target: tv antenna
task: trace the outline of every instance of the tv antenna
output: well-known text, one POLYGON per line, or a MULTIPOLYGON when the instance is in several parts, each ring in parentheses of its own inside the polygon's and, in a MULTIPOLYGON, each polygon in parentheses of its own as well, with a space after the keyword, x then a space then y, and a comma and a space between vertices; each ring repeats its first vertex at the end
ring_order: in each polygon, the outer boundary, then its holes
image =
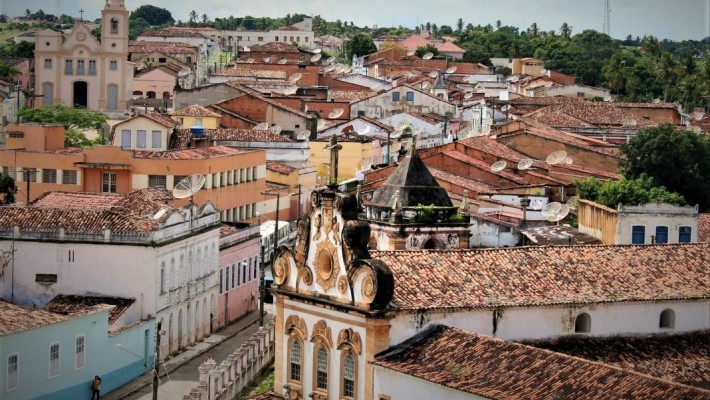
POLYGON ((549 154, 546 159, 546 163, 549 165, 555 165, 560 163, 564 161, 567 156, 567 153, 563 150, 558 150, 549 154))
POLYGON ((256 125, 251 129, 254 130, 268 130, 269 128, 269 123, 265 122, 263 122, 256 125))
POLYGON ((495 162, 491 165, 490 170, 494 172, 499 172, 505 169, 507 165, 507 162, 503 160, 502 160, 495 162))
POLYGON ((527 158, 520 160, 517 166, 517 169, 520 170, 527 170, 531 168, 533 164, 533 160, 528 158, 527 158))
POLYGON ((328 116, 329 119, 336 119, 340 117, 344 113, 344 109, 340 108, 336 108, 331 111, 328 116))
POLYGON ((192 202, 192 196, 200 190, 204 186, 206 179, 204 175, 198 174, 194 174, 180 180, 174 187, 172 193, 174 198, 181 199, 191 197, 190 201, 192 202))
POLYGON ((293 73, 288 79, 289 82, 294 84, 298 82, 302 77, 302 74, 300 73, 293 73))
POLYGON ((422 56, 423 61, 424 60, 429 60, 433 58, 434 54, 432 53, 427 53, 422 56))

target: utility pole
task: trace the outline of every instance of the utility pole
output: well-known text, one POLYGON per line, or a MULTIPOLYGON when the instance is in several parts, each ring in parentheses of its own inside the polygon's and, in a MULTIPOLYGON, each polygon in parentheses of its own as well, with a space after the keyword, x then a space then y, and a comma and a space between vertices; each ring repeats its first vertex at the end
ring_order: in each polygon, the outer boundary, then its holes
POLYGON ((19 117, 20 119, 19 113, 21 105, 20 104, 20 96, 21 86, 18 80, 16 90, 17 88, 17 99, 16 118, 16 123, 20 124, 19 123, 19 117))
POLYGON ((158 322, 156 332, 155 347, 156 359, 154 363, 154 373, 152 385, 152 400, 158 400, 159 373, 160 351, 160 339, 162 322, 158 322))
POLYGON ((31 172, 28 168, 23 171, 25 172, 26 190, 26 206, 29 206, 30 202, 30 178, 31 172))

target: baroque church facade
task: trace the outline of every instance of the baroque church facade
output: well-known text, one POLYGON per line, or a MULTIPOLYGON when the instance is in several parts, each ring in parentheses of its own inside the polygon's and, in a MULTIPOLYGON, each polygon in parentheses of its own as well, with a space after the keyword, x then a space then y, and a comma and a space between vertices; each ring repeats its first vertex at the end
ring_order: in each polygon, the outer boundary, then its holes
MULTIPOLYGON (((565 246, 475 250, 447 248, 440 250, 370 250, 371 224, 358 216, 362 209, 357 196, 337 190, 337 143, 331 143, 331 184, 311 194, 312 210, 298 221, 298 234, 292 247, 280 246, 272 266, 276 332, 274 391, 262 398, 283 399, 352 399, 383 400, 413 398, 490 399, 499 398, 572 398, 662 398, 703 397, 710 393, 694 387, 517 343, 521 341, 571 337, 580 338, 656 334, 697 334, 707 338, 710 321, 707 312, 710 283, 705 272, 710 260, 709 244, 638 246, 565 246)), ((382 193, 373 193, 372 200, 387 197, 382 193)), ((388 214, 387 224, 401 221, 388 214)), ((393 214, 399 213, 396 198, 393 202, 393 214)), ((393 188, 380 188, 392 194, 393 188)))
POLYGON ((65 37, 59 32, 47 29, 37 33, 35 45, 36 73, 36 93, 42 101, 34 102, 36 106, 50 106, 59 102, 77 108, 83 108, 105 112, 123 112, 126 108, 126 101, 131 98, 133 71, 132 64, 127 61, 129 24, 129 12, 125 6, 124 0, 106 0, 101 17, 101 36, 100 41, 92 35, 88 26, 80 20, 65 37))

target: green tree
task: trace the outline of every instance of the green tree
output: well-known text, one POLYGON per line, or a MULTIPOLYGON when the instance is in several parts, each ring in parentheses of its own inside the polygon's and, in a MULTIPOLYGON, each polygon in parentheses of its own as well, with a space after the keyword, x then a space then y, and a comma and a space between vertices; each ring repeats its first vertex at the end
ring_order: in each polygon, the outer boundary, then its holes
POLYGON ((209 20, 207 15, 203 13, 201 16, 202 25, 206 27, 209 21, 209 20))
POLYGON ((621 146, 621 152, 624 157, 622 164, 622 170, 627 179, 635 179, 645 175, 651 177, 656 184, 667 188, 671 191, 679 193, 691 204, 698 204, 702 211, 707 211, 710 207, 710 137, 700 136, 693 132, 679 129, 669 123, 657 127, 649 128, 641 131, 626 144, 621 146))
POLYGON ((10 82, 14 82, 16 76, 20 74, 20 71, 12 66, 0 60, 0 78, 6 81, 10 82))
POLYGON ((655 185, 652 178, 644 175, 636 179, 629 179, 623 178, 617 181, 608 181, 602 182, 592 177, 590 177, 583 181, 577 181, 577 192, 580 198, 590 200, 611 208, 615 208, 620 204, 639 205, 654 202, 662 202, 679 205, 685 205, 686 201, 680 194, 668 191, 665 187, 655 185))
POLYGON ((84 147, 99 143, 101 139, 94 141, 88 140, 82 131, 93 129, 98 130, 102 129, 109 117, 102 113, 76 109, 62 104, 58 104, 50 107, 34 108, 24 108, 20 110, 19 115, 25 122, 56 123, 63 125, 66 131, 65 136, 65 147, 84 147))
POLYGON ((346 56, 348 60, 352 60, 353 55, 358 56, 368 55, 373 53, 377 51, 377 48, 372 39, 368 35, 361 33, 359 33, 352 38, 346 45, 345 47, 346 56))
POLYGON ((456 23, 457 30, 457 34, 460 34, 462 31, 464 26, 464 22, 462 18, 458 18, 457 22, 456 23))
POLYGON ((0 204, 10 204, 15 202, 15 194, 17 191, 15 181, 12 177, 0 173, 0 195, 3 195, 3 198, 0 202, 0 204))
POLYGON ((198 16, 197 17, 197 13, 195 10, 191 10, 189 14, 189 23, 192 27, 193 26, 196 24, 198 16))
POLYGON ((424 55, 428 53, 432 53, 435 57, 439 54, 439 50, 434 45, 430 44, 426 45, 428 46, 418 46, 415 52, 415 55, 420 58, 424 56, 424 55))
POLYGON ((571 26, 565 22, 561 25, 560 30, 560 36, 561 36, 563 40, 568 41, 571 39, 572 35, 572 26, 571 26))
POLYGON ((151 5, 142 5, 130 14, 130 20, 141 18, 147 22, 151 26, 172 25, 175 21, 173 18, 171 13, 167 9, 161 8, 151 5))

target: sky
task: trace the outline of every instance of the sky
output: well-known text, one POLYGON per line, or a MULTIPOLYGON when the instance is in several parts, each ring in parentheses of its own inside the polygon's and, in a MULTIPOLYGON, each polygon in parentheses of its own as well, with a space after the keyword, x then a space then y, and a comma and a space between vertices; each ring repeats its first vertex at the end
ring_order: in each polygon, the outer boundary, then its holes
MULTIPOLYGON (((462 18, 465 24, 495 25, 497 20, 524 30, 535 21, 541 30, 557 30, 565 22, 572 26, 574 34, 589 29, 603 30, 605 0, 388 0, 260 0, 211 0, 193 1, 157 0, 126 0, 127 9, 133 10, 141 5, 149 4, 169 10, 175 20, 186 21, 191 10, 195 10, 200 16, 204 13, 211 19, 232 16, 279 17, 296 13, 319 15, 329 21, 341 20, 354 22, 358 26, 400 26, 412 28, 420 24, 448 25, 455 29, 457 19, 462 18)), ((699 40, 710 35, 710 0, 610 0, 611 18, 611 36, 622 40, 629 34, 635 36, 653 35, 661 39, 684 40, 688 39, 699 40)), ((55 14, 59 3, 59 13, 78 17, 80 8, 84 10, 85 19, 92 20, 99 17, 104 0, 0 0, 0 12, 13 16, 24 15, 27 8, 33 12, 41 9, 48 13, 55 14)))

